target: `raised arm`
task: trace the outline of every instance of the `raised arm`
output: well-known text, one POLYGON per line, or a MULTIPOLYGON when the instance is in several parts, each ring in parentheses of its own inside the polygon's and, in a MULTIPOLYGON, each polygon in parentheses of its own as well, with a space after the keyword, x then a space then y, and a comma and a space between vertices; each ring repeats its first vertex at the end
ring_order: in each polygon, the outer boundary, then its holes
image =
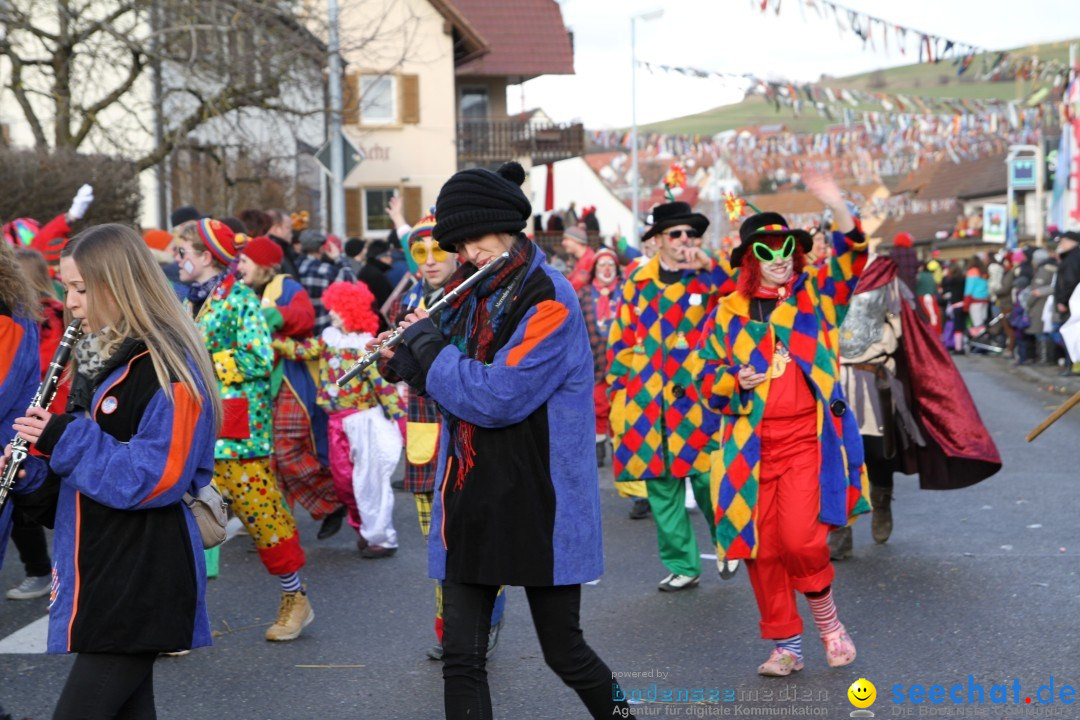
POLYGON ((809 174, 804 178, 807 189, 832 211, 835 225, 833 234, 834 256, 817 273, 816 284, 823 301, 823 309, 829 322, 836 326, 840 324, 867 261, 867 242, 863 233, 858 227, 838 186, 830 176, 821 174, 809 174))

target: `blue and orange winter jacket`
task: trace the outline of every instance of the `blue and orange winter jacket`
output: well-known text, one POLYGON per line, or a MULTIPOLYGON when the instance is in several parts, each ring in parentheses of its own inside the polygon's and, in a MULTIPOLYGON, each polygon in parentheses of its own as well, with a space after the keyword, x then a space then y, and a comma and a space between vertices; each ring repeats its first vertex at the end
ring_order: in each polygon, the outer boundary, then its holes
MULTIPOLYGON (((0 453, 10 443, 14 436, 12 426, 16 418, 24 415, 38 387, 40 378, 39 345, 39 329, 36 323, 25 317, 13 315, 9 309, 0 301, 0 453)), ((0 514, 0 567, 2 567, 11 527, 12 502, 7 502, 0 514)))
POLYGON ((211 644, 205 600, 205 563, 201 538, 191 512, 181 500, 185 492, 197 493, 213 476, 216 429, 210 402, 205 395, 195 396, 181 383, 173 382, 170 399, 159 384, 149 352, 142 343, 131 342, 111 358, 88 408, 69 408, 72 413, 54 415, 35 447, 49 459, 30 457, 26 463, 27 476, 16 485, 18 506, 44 525, 54 528, 53 552, 54 562, 48 643, 49 653, 82 652, 132 653, 176 651, 211 644))
MULTIPOLYGON (((470 441, 475 459, 463 473, 445 421, 439 441, 438 478, 429 539, 429 573, 433 578, 490 585, 548 586, 578 584, 599 578, 603 571, 602 535, 593 429, 595 425, 593 356, 577 296, 569 281, 547 263, 543 252, 536 248, 520 286, 495 331, 490 364, 472 358, 473 344, 463 353, 427 322, 414 325, 432 336, 432 353, 420 349, 412 361, 424 368, 425 392, 447 413, 476 426, 470 441)), ((418 347, 407 332, 405 345, 394 356, 403 361, 418 347)), ((412 383, 409 372, 399 372, 400 365, 391 360, 390 369, 412 383)))

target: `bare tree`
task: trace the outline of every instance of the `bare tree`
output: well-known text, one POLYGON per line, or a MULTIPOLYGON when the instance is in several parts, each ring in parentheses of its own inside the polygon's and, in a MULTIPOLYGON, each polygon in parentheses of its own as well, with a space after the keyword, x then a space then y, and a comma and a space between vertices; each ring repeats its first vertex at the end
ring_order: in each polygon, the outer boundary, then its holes
MULTIPOLYGON (((305 124, 321 138, 325 108, 324 75, 326 52, 320 3, 299 0, 0 0, 0 55, 9 65, 2 84, 18 105, 37 147, 123 155, 134 160, 139 171, 154 167, 180 147, 212 147, 275 143, 273 125, 297 138, 296 125, 305 124)), ((365 19, 361 31, 342 35, 345 55, 372 57, 367 66, 390 72, 404 61, 417 23, 410 13, 390 12, 394 0, 348 0, 342 5, 365 19)))

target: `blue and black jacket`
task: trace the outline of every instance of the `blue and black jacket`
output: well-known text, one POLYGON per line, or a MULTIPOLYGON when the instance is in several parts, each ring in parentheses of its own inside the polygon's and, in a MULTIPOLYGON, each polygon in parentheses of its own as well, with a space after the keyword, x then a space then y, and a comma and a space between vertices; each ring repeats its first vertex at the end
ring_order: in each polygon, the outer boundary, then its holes
MULTIPOLYGON (((12 426, 16 418, 24 415, 39 385, 40 376, 39 329, 36 323, 26 317, 14 315, 4 303, 0 301, 0 452, 15 438, 12 426)), ((0 514, 0 566, 1 568, 12 525, 13 503, 8 501, 0 514)))
POLYGON ((69 414, 54 415, 35 447, 49 458, 28 458, 27 477, 16 486, 18 506, 44 525, 54 528, 54 565, 48 640, 49 653, 84 652, 135 653, 174 651, 211 644, 205 600, 205 563, 200 534, 190 511, 181 499, 185 492, 195 493, 213 479, 215 429, 211 403, 204 394, 193 396, 182 383, 173 382, 170 399, 159 384, 149 352, 142 343, 129 341, 110 359, 88 407, 69 407, 69 414))
POLYGON ((472 358, 475 346, 471 340, 466 354, 450 343, 430 320, 415 323, 389 367, 451 415, 474 424, 475 463, 460 483, 455 480, 460 459, 455 457, 447 423, 443 423, 439 443, 438 484, 433 507, 429 540, 429 574, 436 579, 491 585, 545 586, 581 584, 603 574, 602 536, 594 436, 595 422, 593 360, 588 334, 577 297, 568 280, 546 263, 545 254, 537 249, 493 339, 494 358, 488 364, 472 358))

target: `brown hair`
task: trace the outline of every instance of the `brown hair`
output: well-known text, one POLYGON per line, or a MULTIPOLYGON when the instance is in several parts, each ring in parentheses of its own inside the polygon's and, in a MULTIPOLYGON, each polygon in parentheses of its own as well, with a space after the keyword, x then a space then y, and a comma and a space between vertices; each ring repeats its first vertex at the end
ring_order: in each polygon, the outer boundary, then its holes
POLYGON ((271 216, 261 210, 255 209, 247 209, 240 212, 238 216, 245 227, 245 233, 251 237, 256 237, 266 235, 273 224, 271 216))
POLYGON ((20 248, 16 253, 16 258, 22 266, 33 288, 38 294, 40 300, 48 299, 59 300, 55 286, 49 273, 48 264, 43 254, 33 248, 20 248))
POLYGON ((12 314, 30 319, 37 322, 42 318, 40 301, 32 284, 24 281, 23 276, 25 272, 21 264, 17 261, 14 248, 6 242, 0 242, 0 301, 9 309, 12 314))

